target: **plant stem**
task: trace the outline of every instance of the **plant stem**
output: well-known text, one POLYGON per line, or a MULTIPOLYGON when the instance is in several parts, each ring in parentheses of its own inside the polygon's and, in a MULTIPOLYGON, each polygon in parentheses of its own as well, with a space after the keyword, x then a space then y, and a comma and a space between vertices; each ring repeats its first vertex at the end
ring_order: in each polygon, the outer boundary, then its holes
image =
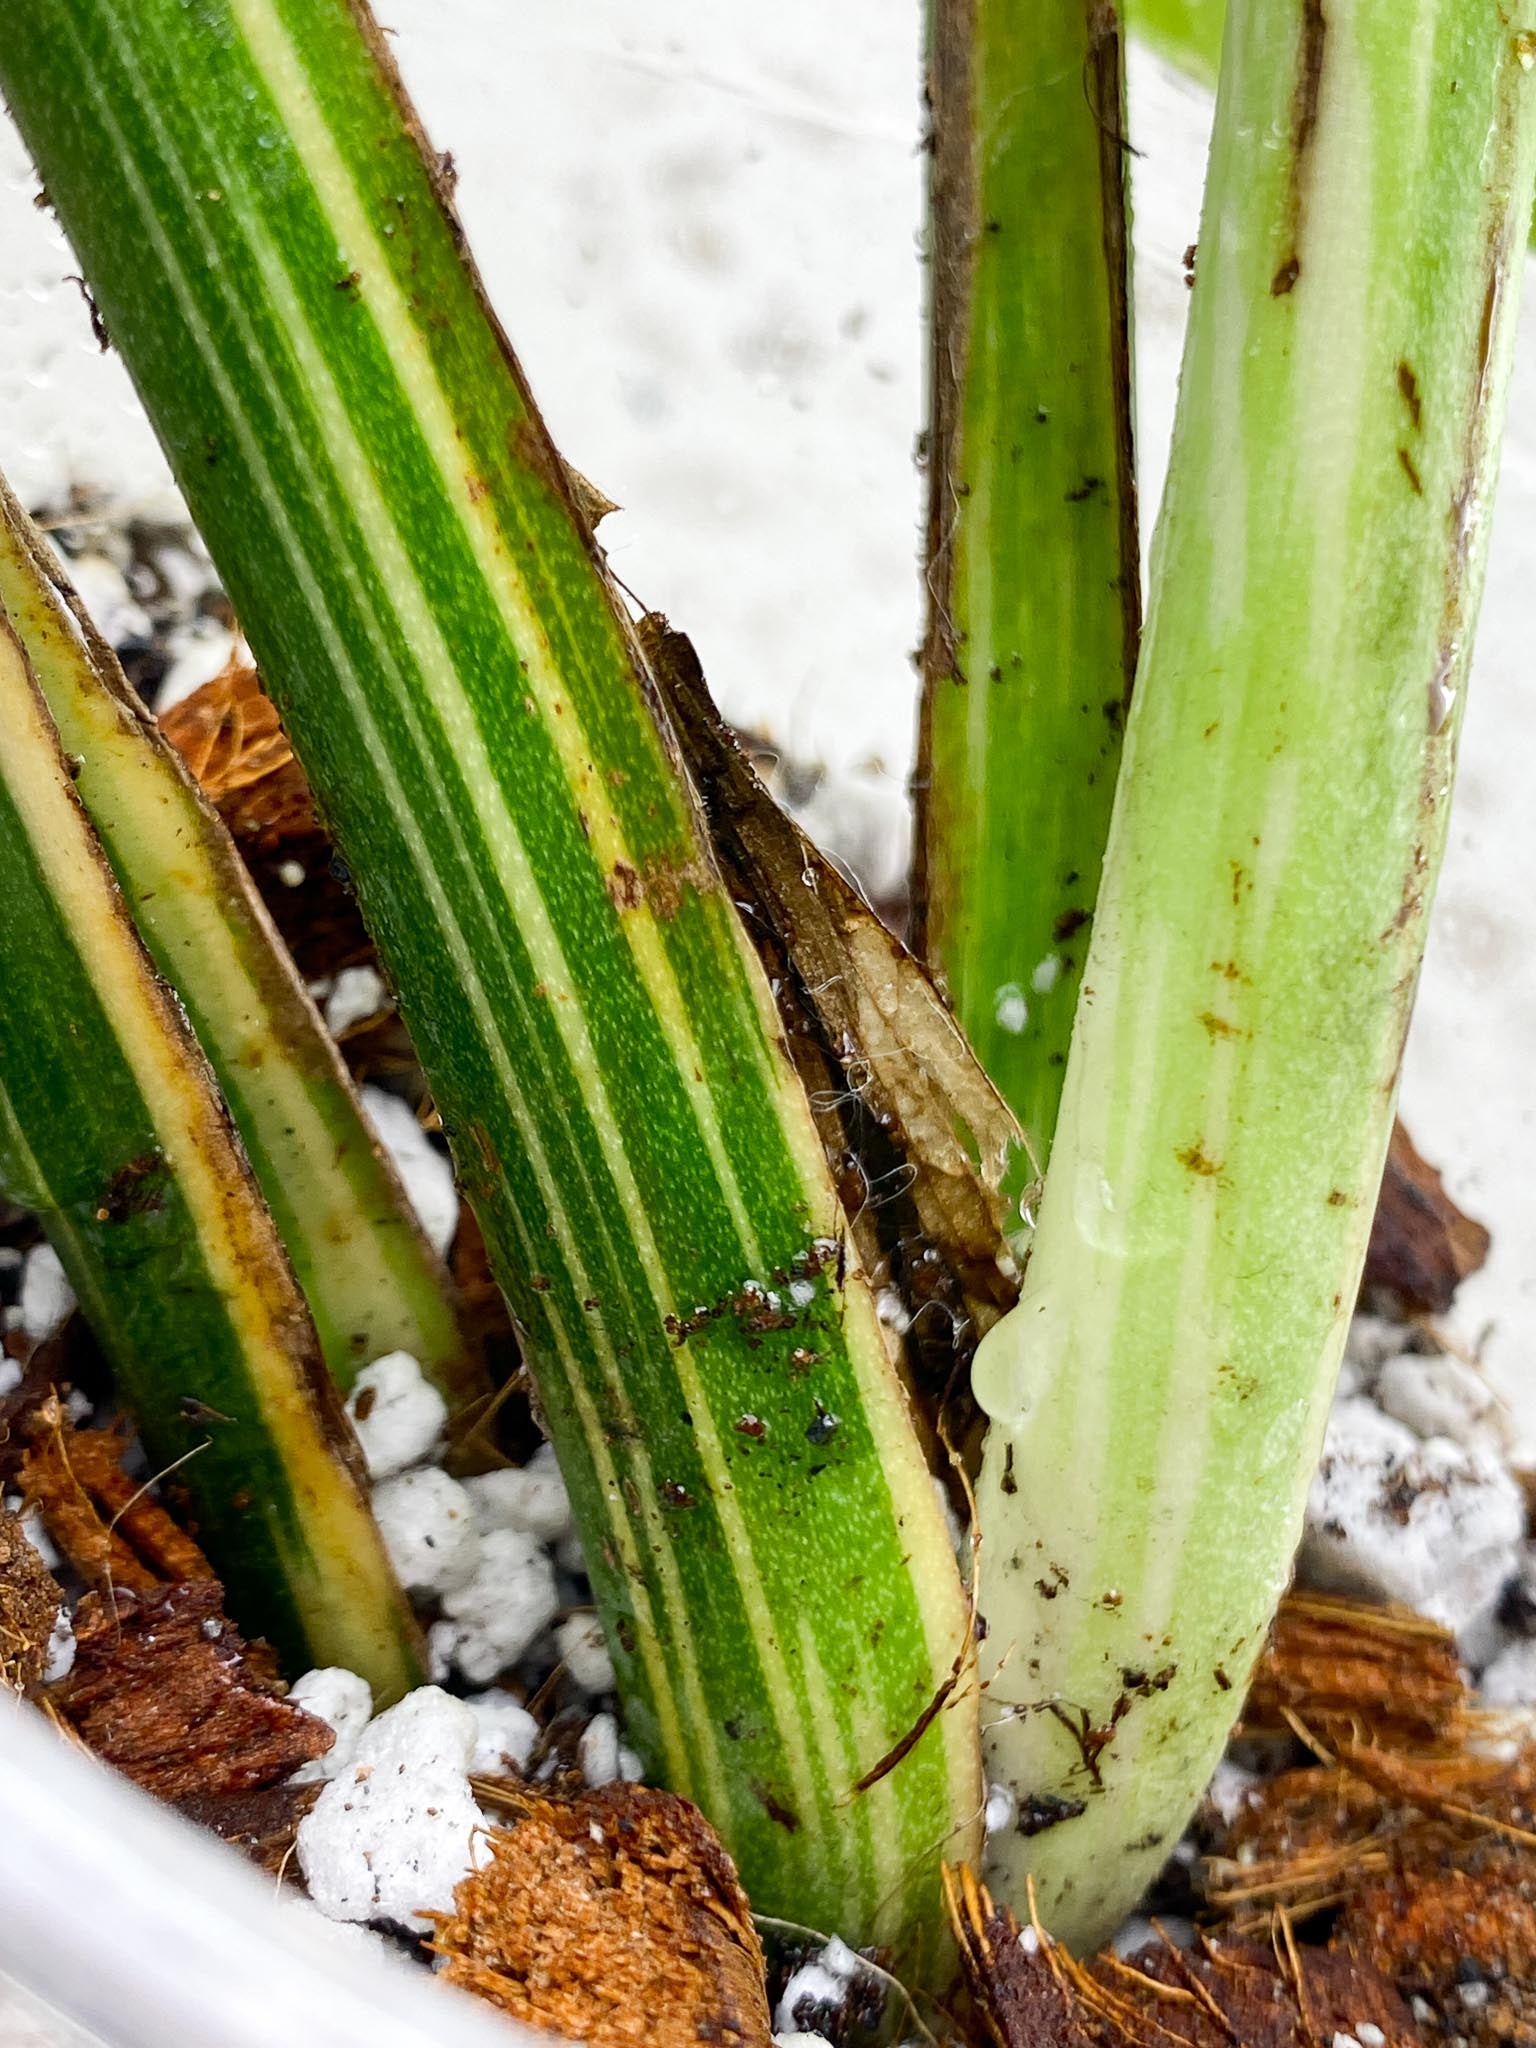
POLYGON ((1100 0, 1049 0, 1023 11, 1010 0, 932 0, 928 83, 933 123, 929 601, 917 794, 919 871, 915 894, 919 941, 946 978, 970 1041, 1019 1118, 1042 1166, 1050 1148, 1109 820, 1139 633, 1140 587, 1132 447, 1122 50, 1115 10, 1100 0))
POLYGON ((67 755, 78 759, 75 788, 95 826, 154 961, 179 994, 214 1067, 313 1316, 328 1368, 344 1392, 362 1364, 396 1349, 411 1352, 459 1410, 481 1390, 456 1321, 447 1274, 422 1235, 396 1176, 368 1127, 347 1074, 224 827, 130 689, 113 655, 90 624, 19 504, 0 479, 0 601, 27 653, 67 755))
POLYGON ((1482 568, 1536 161, 1536 41, 1525 18, 1449 0, 1234 0, 1229 21, 1168 491, 1155 547, 1149 620, 1056 1145, 1022 1304, 981 1347, 975 1388, 994 1419, 980 1488, 991 1769, 1040 1814, 1077 1813, 1040 1833, 994 1840, 995 1877, 1016 1895, 1031 1870, 1049 1924, 1075 1943, 1103 1938, 1168 1852, 1214 1764, 1288 1571, 1361 1267, 1440 851, 1482 568))
POLYGON ((465 257, 443 184, 361 0, 21 0, 0 76, 116 341, 137 380, 351 872, 525 1339, 526 1355, 569 1483, 638 1748, 721 1827, 758 1905, 897 1946, 930 1940, 937 1858, 973 1842, 980 1784, 974 1694, 967 1678, 944 1713, 922 1717, 966 1657, 967 1613, 956 1564, 863 1276, 843 1257, 843 1218, 761 974, 710 860, 635 645, 561 465, 465 257))
POLYGON ((363 1673, 381 1697, 395 1697, 418 1678, 414 1623, 390 1571, 360 1480, 356 1452, 269 1214, 248 1172, 199 1049, 140 946, 100 847, 74 793, 53 726, 16 637, 0 612, 0 892, 6 905, 0 935, 0 1175, 9 1194, 37 1209, 139 1424, 152 1462, 190 1502, 197 1532, 247 1630, 268 1634, 293 1670, 334 1661, 363 1673))
POLYGON ((1127 25, 1133 35, 1146 41, 1192 77, 1206 84, 1214 83, 1220 59, 1226 0, 1128 0, 1127 25))

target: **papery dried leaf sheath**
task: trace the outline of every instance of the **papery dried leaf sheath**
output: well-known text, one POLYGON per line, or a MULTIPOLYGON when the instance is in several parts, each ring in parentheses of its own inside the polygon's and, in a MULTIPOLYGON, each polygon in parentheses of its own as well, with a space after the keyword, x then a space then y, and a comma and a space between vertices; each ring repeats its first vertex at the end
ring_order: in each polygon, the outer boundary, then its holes
POLYGON ((1394 1126, 1367 1254, 1361 1289, 1361 1307, 1392 1316, 1446 1313, 1461 1282, 1484 1265, 1491 1241, 1488 1229, 1461 1210, 1444 1188, 1440 1173, 1421 1156, 1400 1121, 1394 1126))
MULTIPOLYGON (((881 1166, 895 1179, 928 1247, 958 1284, 958 1304, 979 1336, 1017 1299, 1017 1269, 1008 1239, 1022 1227, 1015 1200, 1029 1172, 1023 1134, 927 973, 770 795, 714 705, 691 642, 654 614, 642 622, 642 638, 707 816, 715 850, 771 974, 792 979, 797 1010, 814 1024, 818 1056, 835 1077, 833 1107, 843 1109, 856 1143, 860 1116, 872 1120, 888 1150, 881 1166)), ((867 1201, 873 1214, 889 1195, 866 1174, 867 1201)))

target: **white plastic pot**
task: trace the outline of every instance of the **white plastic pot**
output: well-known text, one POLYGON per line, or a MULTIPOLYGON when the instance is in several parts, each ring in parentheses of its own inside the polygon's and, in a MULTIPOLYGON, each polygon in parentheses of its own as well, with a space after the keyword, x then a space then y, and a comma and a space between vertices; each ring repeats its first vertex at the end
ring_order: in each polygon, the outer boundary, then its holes
MULTIPOLYGON (((106 2048, 514 2048, 552 2040, 491 2012, 376 1945, 337 1939, 236 1855, 142 1794, 55 1733, 37 1713, 0 1690, 0 1970, 106 2048)), ((82 2037, 70 2027, 21 2031, 8 2025, 0 1989, 0 2041, 74 2048, 82 2037)))

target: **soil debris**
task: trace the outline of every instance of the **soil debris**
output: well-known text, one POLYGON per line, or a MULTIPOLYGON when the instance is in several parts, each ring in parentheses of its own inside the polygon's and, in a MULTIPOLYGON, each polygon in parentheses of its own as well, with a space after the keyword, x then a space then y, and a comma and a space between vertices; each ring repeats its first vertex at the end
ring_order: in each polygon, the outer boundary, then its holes
POLYGON ((1374 1968, 1348 1953, 1206 1937, 1186 1951, 1165 1937, 1124 1960, 1108 1950, 1081 1964, 1037 1925, 1022 1929, 1011 1912, 999 1909, 967 1869, 946 1872, 946 1890, 969 1991, 987 2036, 1001 2048, 1157 2048, 1170 2041, 1198 2048, 1314 2048, 1341 2038, 1379 2048, 1410 2048, 1419 2038, 1408 2009, 1394 1986, 1374 1968))
POLYGON ((1492 1241, 1488 1229, 1465 1214, 1447 1194, 1439 1172, 1420 1155, 1400 1121, 1394 1127, 1370 1239, 1360 1295, 1361 1309, 1398 1318, 1446 1313, 1459 1284, 1484 1264, 1492 1241))
POLYGON ((162 714, 160 726, 210 800, 220 808, 238 808, 236 800, 245 797, 254 806, 246 823, 295 820, 307 828, 314 822, 312 802, 273 704, 262 690, 255 668, 234 658, 218 675, 162 714), (253 791, 262 791, 260 799, 250 798, 253 791))
POLYGON ((47 1669, 50 1641, 60 1608, 59 1589, 27 1537, 18 1518, 0 1504, 0 1685, 24 1696, 36 1691, 47 1669))
POLYGON ((1317 1760, 1253 1783, 1219 1829, 1200 1876, 1204 1900, 1239 1938, 1308 1923, 1334 1956, 1362 1959, 1392 1979, 1426 2032, 1479 2047, 1536 2043, 1536 1753, 1528 1719, 1481 1707, 1456 1673, 1451 1637, 1409 1614, 1310 1596, 1287 1602, 1257 1677, 1244 1726, 1248 1733, 1289 1728, 1317 1760))
POLYGON ((1368 1954, 1414 2001, 1423 2025, 1450 2040, 1523 2048, 1536 2041, 1536 1865, 1530 1855, 1505 1844, 1489 1843, 1473 1851, 1465 1868, 1446 1867, 1430 1874, 1401 1869, 1355 1895, 1343 1912, 1336 1940, 1348 1951, 1368 1954))
POLYGON ((490 1834, 491 1859, 458 1884, 454 1916, 439 1918, 434 1942, 447 1981, 475 1993, 515 2018, 600 2047, 644 2041, 652 2048, 688 2048, 699 2042, 767 2048, 771 2037, 762 1952, 736 1872, 713 1830, 686 1800, 652 1788, 618 1783, 565 1800, 529 1798, 517 1824, 490 1834))
POLYGON ((1453 1635, 1444 1628, 1403 1606, 1372 1607, 1352 1599, 1295 1591, 1283 1599, 1242 1714, 1246 1735, 1293 1733, 1298 1718, 1325 1740, 1350 1740, 1369 1727, 1378 1742, 1436 1744, 1463 1736, 1468 1700, 1453 1635))
POLYGON ((76 1656, 72 1671, 49 1696, 89 1749, 139 1786, 168 1801, 213 1800, 278 1784, 301 1765, 327 1753, 335 1738, 328 1725, 286 1701, 272 1678, 223 1614, 221 1586, 207 1578, 141 1594, 118 1588, 111 1595, 88 1594, 75 1613, 76 1656))
POLYGON ((285 942, 306 979, 313 980, 374 959, 374 950, 315 806, 308 780, 291 750, 274 705, 264 693, 256 669, 237 657, 210 681, 168 709, 160 719, 161 731, 183 758, 232 835, 285 942))
POLYGON ((294 1853, 298 1826, 323 1791, 322 1782, 268 1785, 252 1791, 199 1794, 178 1800, 177 1807, 184 1817, 242 1851, 257 1867, 273 1877, 290 1877, 297 1884, 299 1875, 294 1853))
POLYGON ((122 1470, 128 1439, 125 1427, 80 1430, 74 1426, 56 1390, 51 1390, 14 1426, 27 1440, 17 1479, 25 1502, 38 1508, 50 1538, 86 1584, 100 1592, 120 1591, 149 1595, 168 1583, 212 1579, 212 1570, 198 1546, 147 1488, 122 1470))

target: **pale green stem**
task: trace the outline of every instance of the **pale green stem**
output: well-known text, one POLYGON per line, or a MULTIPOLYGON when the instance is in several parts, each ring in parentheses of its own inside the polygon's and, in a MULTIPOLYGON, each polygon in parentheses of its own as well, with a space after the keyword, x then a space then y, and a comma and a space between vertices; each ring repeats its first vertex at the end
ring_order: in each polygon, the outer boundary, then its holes
POLYGON ((1229 20, 1170 479, 1155 549, 1148 627, 1043 1214, 1021 1304, 981 1348, 975 1385, 992 1417, 980 1494, 989 1766, 1036 1819, 1076 1812, 1039 1832, 993 1838, 992 1877, 1017 1902, 1032 1871, 1047 1923, 1080 1944, 1105 1937, 1172 1846, 1215 1762, 1288 1571, 1363 1256, 1440 851, 1482 568, 1536 156, 1530 0, 1514 16, 1455 0, 1234 0, 1229 20))

